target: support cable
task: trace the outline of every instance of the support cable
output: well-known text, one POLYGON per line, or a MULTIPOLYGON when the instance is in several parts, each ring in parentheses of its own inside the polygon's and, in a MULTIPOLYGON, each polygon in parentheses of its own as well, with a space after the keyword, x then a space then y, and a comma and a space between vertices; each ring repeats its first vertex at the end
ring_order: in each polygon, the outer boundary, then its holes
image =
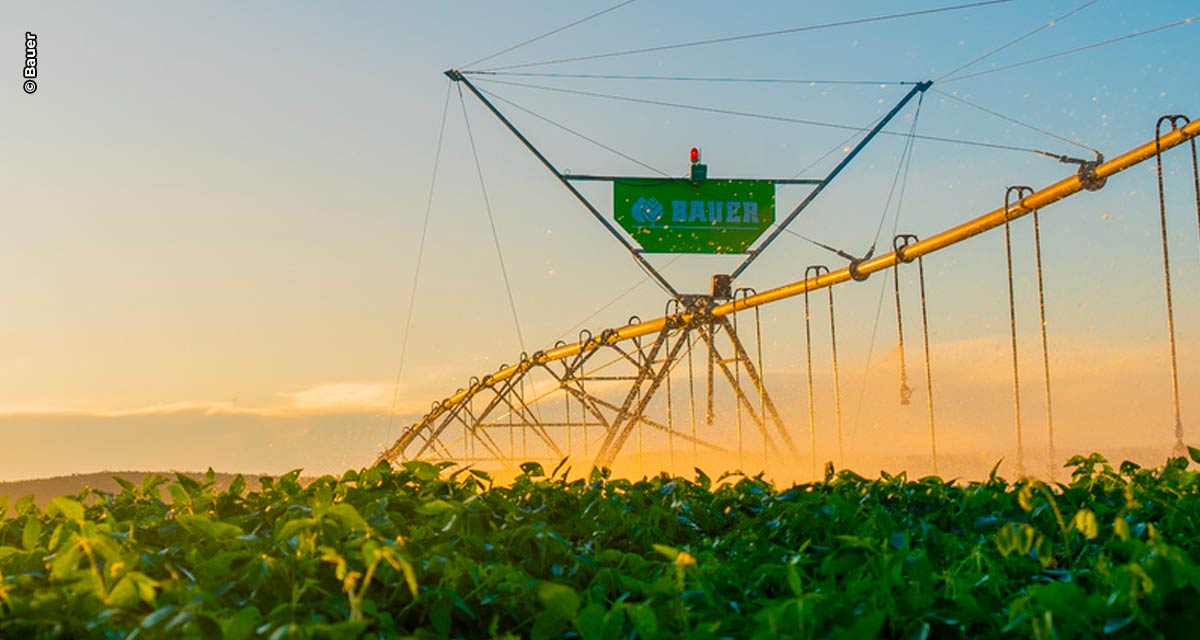
MULTIPOLYGON (((729 115, 778 122, 852 131, 860 133, 870 131, 871 127, 864 127, 737 110, 703 106, 598 92, 578 90, 485 78, 479 78, 480 81, 531 89, 664 107, 723 115, 729 115)), ((924 135, 914 135, 917 139, 1003 150, 1026 152, 1058 159, 1061 155, 1033 148, 938 136, 924 135)), ((908 137, 904 132, 879 131, 880 135, 908 137)))
MULTIPOLYGON (((797 178, 819 164, 832 154, 840 150, 846 150, 850 143, 856 138, 866 132, 865 131, 856 131, 843 141, 832 147, 822 155, 808 165, 797 172, 792 176, 793 179, 797 178)), ((883 116, 879 116, 868 125, 868 130, 876 126, 883 116)))
POLYGON ((1007 187, 1005 198, 1005 217, 1004 221, 1008 295, 1012 360, 1014 413, 1017 449, 1017 470, 1019 475, 1024 476, 1026 472, 1022 433, 1018 352, 1015 303, 1015 295, 1010 225, 1011 217, 1011 196, 1015 193, 1018 206, 1023 198, 1033 192, 1029 187, 1007 187))
MULTIPOLYGON (((1161 143, 1162 131, 1161 127, 1164 122, 1170 123, 1172 132, 1190 121, 1184 115, 1167 115, 1157 119, 1155 133, 1155 151, 1163 260, 1163 265, 1170 359, 1170 368, 1174 414, 1174 436, 1175 440, 1173 455, 1180 456, 1186 455, 1186 449, 1183 439, 1184 434, 1181 416, 1181 405, 1179 391, 1177 355, 1168 241, 1161 143)), ((1192 152, 1194 185, 1196 196, 1198 223, 1200 221, 1200 179, 1198 175, 1196 145, 1194 137, 1189 140, 1192 152)))
POLYGON ((1194 16, 1182 20, 1145 30, 1066 50, 1011 64, 940 80, 941 84, 949 83, 1024 66, 1080 52, 1180 26, 1193 23, 1200 20, 1200 16, 1194 16))
POLYGON ((1017 125, 1048 136, 1065 143, 1070 144, 1088 151, 1102 157, 1101 152, 1093 147, 1074 141, 1049 131, 1005 115, 983 106, 974 103, 953 94, 934 88, 933 90, 941 95, 964 104, 993 116, 1017 125))
POLYGON ((567 24, 526 40, 474 61, 463 67, 470 67, 479 64, 546 38, 601 16, 632 3, 636 0, 623 0, 623 1, 597 12, 576 20, 567 24))
POLYGON ((426 204, 413 279, 410 289, 409 301, 401 344, 400 356, 387 423, 388 436, 395 440, 391 431, 393 424, 402 374, 404 367, 416 298, 416 294, 423 258, 440 159, 444 137, 452 86, 448 83, 445 97, 430 183, 426 204))
POLYGON ((1091 0, 1066 13, 1061 16, 1041 25, 1034 29, 961 65, 942 75, 936 82, 941 82, 946 78, 951 76, 980 62, 985 59, 1018 43, 1034 35, 1047 28, 1054 26, 1058 23, 1076 13, 1094 4, 1098 0, 1091 0))
MULTIPOLYGON (((640 279, 628 288, 600 307, 559 336, 557 339, 562 339, 567 335, 577 330, 601 313, 629 295, 647 282, 652 282, 652 279, 647 273, 645 278, 640 279)), ((662 267, 663 272, 682 257, 682 255, 673 258, 667 262, 662 267)))
POLYGON ((974 8, 1010 2, 1012 0, 983 0, 981 1, 934 8, 845 20, 827 23, 715 38, 633 49, 509 65, 487 69, 487 71, 508 70, 625 56, 739 41, 847 26, 974 8))
POLYGON ((522 77, 530 77, 570 79, 620 80, 670 82, 700 82, 723 83, 824 85, 853 85, 876 86, 883 88, 893 85, 917 85, 919 81, 865 80, 796 79, 782 78, 713 77, 681 76, 643 75, 532 72, 486 71, 473 71, 463 70, 463 75, 522 77))
POLYGON ((475 163, 489 223, 510 308, 519 343, 522 351, 526 350, 515 303, 506 269, 501 246, 495 224, 492 210, 488 196, 484 179, 464 100, 460 86, 459 91, 460 103, 475 163))
POLYGON ((520 105, 493 92, 481 88, 482 92, 494 98, 566 132, 638 165, 666 177, 673 177, 668 173, 635 158, 612 147, 549 118, 520 105))

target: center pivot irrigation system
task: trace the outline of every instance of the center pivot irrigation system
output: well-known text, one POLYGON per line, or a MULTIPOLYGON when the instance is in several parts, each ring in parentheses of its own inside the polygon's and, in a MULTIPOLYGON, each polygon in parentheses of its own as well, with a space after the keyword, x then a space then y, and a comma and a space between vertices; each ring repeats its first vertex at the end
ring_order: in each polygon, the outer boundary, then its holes
MULTIPOLYGON (((863 137, 827 175, 818 179, 743 180, 710 178, 696 148, 692 150, 690 176, 675 178, 563 174, 473 83, 466 72, 451 70, 445 74, 476 97, 624 248, 669 297, 663 316, 593 333, 582 331, 575 343, 560 342, 470 381, 408 428, 378 459, 392 461, 413 459, 513 466, 523 461, 581 456, 597 467, 608 467, 635 442, 636 452, 669 456, 658 463, 674 465, 676 455, 699 455, 701 451, 736 454, 742 463, 748 451, 796 464, 807 458, 815 475, 818 464, 812 379, 812 311, 809 293, 827 290, 838 449, 843 450, 833 284, 866 280, 871 274, 916 261, 919 269, 930 443, 936 470, 937 452, 922 257, 985 232, 1003 226, 1008 250, 1010 311, 1013 307, 1010 222, 1032 213, 1036 232, 1038 210, 1081 191, 1100 189, 1111 176, 1190 140, 1198 216, 1200 212, 1200 179, 1196 178, 1194 138, 1200 133, 1200 123, 1178 115, 1160 118, 1153 140, 1107 161, 1058 158, 1079 165, 1078 172, 1041 189, 1009 187, 1004 206, 922 240, 908 233, 896 236, 890 253, 857 257, 833 250, 849 262, 843 268, 810 265, 801 280, 762 292, 732 288, 732 284, 913 99, 928 90, 933 82, 917 82, 863 137), (808 451, 803 455, 765 385, 759 307, 803 295, 808 366, 808 451), (746 256, 731 272, 713 276, 709 293, 680 293, 644 256, 650 253, 729 254, 746 256), (613 183, 613 221, 608 220, 574 185, 584 181, 613 183), (777 184, 811 185, 812 189, 782 220, 776 221, 774 189, 777 184), (714 422, 718 406, 732 407, 736 444, 727 429, 718 443, 714 422)), ((1165 207, 1159 178, 1177 448, 1184 442, 1176 369, 1165 207)), ((1024 469, 1014 314, 1012 314, 1014 403, 1019 471, 1024 469)), ((1050 382, 1041 281, 1040 240, 1036 234, 1047 408, 1050 402, 1050 382)), ((901 402, 907 404, 909 396, 903 353, 903 329, 897 314, 901 353, 901 402)), ((1047 411, 1050 446, 1053 459, 1053 424, 1047 411)), ((900 305, 899 275, 895 276, 897 310, 900 305)))

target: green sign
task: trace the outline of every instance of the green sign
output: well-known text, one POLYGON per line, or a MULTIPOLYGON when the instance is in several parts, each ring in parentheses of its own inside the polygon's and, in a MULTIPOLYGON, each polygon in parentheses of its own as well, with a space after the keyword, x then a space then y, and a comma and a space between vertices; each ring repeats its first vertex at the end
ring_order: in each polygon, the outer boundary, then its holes
POLYGON ((645 251, 653 253, 742 253, 773 224, 775 216, 775 184, 768 180, 707 180, 695 182, 688 179, 622 178, 613 182, 615 220, 645 251))

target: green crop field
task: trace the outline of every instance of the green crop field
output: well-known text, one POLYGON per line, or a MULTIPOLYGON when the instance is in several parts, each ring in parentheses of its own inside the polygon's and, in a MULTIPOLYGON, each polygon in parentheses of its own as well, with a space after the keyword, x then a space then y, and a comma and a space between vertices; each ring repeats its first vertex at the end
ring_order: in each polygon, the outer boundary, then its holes
POLYGON ((263 480, 256 491, 239 477, 225 490, 183 476, 122 483, 120 493, 89 492, 51 500, 43 512, 30 499, 0 500, 0 638, 352 638, 365 637, 790 638, 1185 637, 1200 627, 1200 476, 1181 458, 1156 468, 1111 464, 1095 455, 1071 459, 1071 482, 1051 486, 1036 481, 959 483, 885 475, 875 480, 828 469, 823 482, 784 488, 755 477, 614 479, 597 472, 583 479, 529 462, 515 482, 501 487, 480 471, 408 463, 395 470, 382 466, 300 484, 298 472, 263 480))

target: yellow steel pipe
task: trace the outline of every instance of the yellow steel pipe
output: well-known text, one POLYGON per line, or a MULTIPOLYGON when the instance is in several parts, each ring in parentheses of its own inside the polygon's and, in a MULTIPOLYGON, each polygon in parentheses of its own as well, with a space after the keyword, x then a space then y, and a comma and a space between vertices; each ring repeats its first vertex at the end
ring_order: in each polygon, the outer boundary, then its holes
MULTIPOLYGON (((503 381, 536 365, 565 359, 600 347, 661 332, 669 323, 684 324, 694 319, 695 312, 684 312, 635 324, 626 325, 590 339, 540 352, 520 363, 502 368, 476 385, 460 391, 439 403, 421 422, 432 420, 476 391, 477 387, 503 381)), ((841 283, 852 279, 851 269, 847 267, 716 306, 711 311, 712 315, 719 317, 841 283)), ((1007 212, 1001 207, 979 217, 910 245, 902 251, 906 260, 929 254, 1004 224, 1007 212)), ((1184 126, 1164 134, 1156 144, 1153 140, 1096 166, 1094 170, 1097 178, 1106 178, 1153 157, 1158 149, 1167 150, 1200 135, 1200 120, 1193 120, 1184 126)), ((1079 176, 1074 175, 1035 192, 1011 207, 1007 215, 1011 221, 1085 189, 1079 176)), ((899 260, 894 251, 857 264, 857 271, 862 277, 895 266, 899 260)), ((380 457, 393 458, 408 444, 403 438, 380 457)))

